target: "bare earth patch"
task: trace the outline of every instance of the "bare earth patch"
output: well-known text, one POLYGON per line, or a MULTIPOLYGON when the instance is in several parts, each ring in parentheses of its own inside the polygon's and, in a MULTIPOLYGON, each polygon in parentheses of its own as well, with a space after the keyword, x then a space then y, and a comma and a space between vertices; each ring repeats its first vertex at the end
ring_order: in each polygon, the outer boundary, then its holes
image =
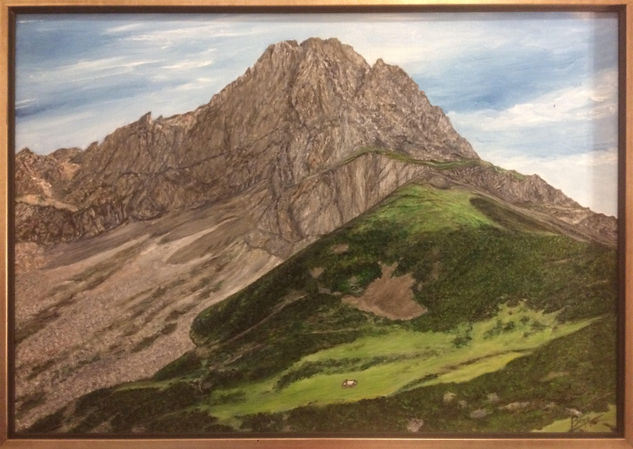
POLYGON ((349 249, 349 245, 347 244, 338 244, 333 246, 332 245, 331 252, 335 254, 342 254, 348 251, 349 249))
POLYGON ((410 273, 399 277, 392 277, 397 265, 388 266, 381 263, 382 276, 368 285, 361 297, 347 296, 342 299, 344 303, 351 305, 363 311, 394 320, 409 320, 426 313, 427 309, 417 303, 414 299, 412 288, 416 281, 410 273))
POLYGON ((323 267, 317 267, 310 269, 310 271, 311 276, 315 279, 318 279, 323 273, 325 271, 323 267))

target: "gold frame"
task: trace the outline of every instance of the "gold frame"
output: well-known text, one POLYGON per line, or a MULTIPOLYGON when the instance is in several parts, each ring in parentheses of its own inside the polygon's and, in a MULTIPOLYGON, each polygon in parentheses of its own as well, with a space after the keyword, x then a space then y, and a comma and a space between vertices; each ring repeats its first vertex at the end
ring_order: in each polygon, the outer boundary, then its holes
POLYGON ((82 448, 88 445, 94 449, 111 448, 146 448, 165 449, 174 447, 188 449, 207 448, 220 449, 229 448, 324 449, 345 447, 350 449, 437 448, 442 449, 465 448, 469 449, 524 448, 559 449, 565 448, 582 449, 618 449, 633 448, 633 11, 633 0, 0 0, 0 162, 0 280, 0 448, 82 448), (365 438, 254 438, 174 439, 43 439, 9 438, 8 392, 9 382, 8 362, 9 348, 8 321, 9 314, 8 285, 10 269, 8 251, 9 238, 8 217, 10 167, 7 163, 10 140, 9 91, 9 30, 11 9, 22 7, 78 7, 104 7, 245 7, 362 7, 423 6, 432 9, 455 9, 500 10, 525 9, 536 10, 580 8, 614 8, 620 11, 620 42, 619 143, 622 156, 620 160, 620 217, 624 219, 624 235, 620 257, 622 279, 625 300, 622 308, 624 368, 623 373, 623 433, 621 437, 611 438, 410 438, 404 439, 365 438))

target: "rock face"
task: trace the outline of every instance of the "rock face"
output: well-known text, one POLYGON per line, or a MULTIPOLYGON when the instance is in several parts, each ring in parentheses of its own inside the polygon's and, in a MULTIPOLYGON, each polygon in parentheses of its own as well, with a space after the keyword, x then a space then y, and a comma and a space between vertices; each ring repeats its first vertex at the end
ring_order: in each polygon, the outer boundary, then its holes
POLYGON ((26 147, 16 155, 15 165, 16 177, 16 183, 19 195, 34 195, 44 197, 55 197, 63 194, 57 190, 65 181, 72 177, 72 173, 64 170, 64 166, 62 165, 65 160, 60 161, 57 156, 58 152, 53 153, 49 156, 43 156, 35 154, 26 147))

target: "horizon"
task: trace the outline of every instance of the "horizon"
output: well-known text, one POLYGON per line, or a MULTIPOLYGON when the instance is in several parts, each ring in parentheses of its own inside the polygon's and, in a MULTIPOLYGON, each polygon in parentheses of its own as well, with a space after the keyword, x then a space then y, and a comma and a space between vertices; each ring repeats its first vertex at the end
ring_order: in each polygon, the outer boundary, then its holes
POLYGON ((182 14, 50 15, 18 14, 16 32, 16 152, 27 146, 35 153, 48 154, 62 147, 84 148, 150 111, 154 117, 182 114, 208 102, 212 96, 251 67, 269 44, 285 40, 303 41, 309 37, 334 37, 355 49, 371 65, 379 58, 404 69, 434 105, 442 107, 456 130, 470 142, 480 157, 504 168, 539 176, 584 206, 617 217, 618 122, 617 117, 617 15, 606 13, 429 13, 407 14, 295 14, 291 17, 273 14, 182 14))

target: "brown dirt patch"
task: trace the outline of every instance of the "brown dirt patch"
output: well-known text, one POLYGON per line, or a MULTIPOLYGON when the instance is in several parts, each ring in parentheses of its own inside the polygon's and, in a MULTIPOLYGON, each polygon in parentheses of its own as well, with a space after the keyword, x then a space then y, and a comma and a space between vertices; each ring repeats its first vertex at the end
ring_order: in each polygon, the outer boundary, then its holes
POLYGON ((325 271, 323 267, 317 267, 310 269, 310 271, 311 276, 315 279, 318 279, 323 273, 325 271))
POLYGON ((335 254, 342 254, 348 251, 349 249, 349 245, 344 243, 345 244, 339 244, 332 246, 331 251, 335 254))
POLYGON ((394 320, 409 320, 426 313, 427 309, 417 303, 414 299, 412 288, 416 281, 410 273, 399 277, 392 277, 394 271, 397 265, 388 266, 381 264, 382 276, 368 285, 361 297, 347 296, 342 299, 344 303, 351 305, 363 311, 394 320))

